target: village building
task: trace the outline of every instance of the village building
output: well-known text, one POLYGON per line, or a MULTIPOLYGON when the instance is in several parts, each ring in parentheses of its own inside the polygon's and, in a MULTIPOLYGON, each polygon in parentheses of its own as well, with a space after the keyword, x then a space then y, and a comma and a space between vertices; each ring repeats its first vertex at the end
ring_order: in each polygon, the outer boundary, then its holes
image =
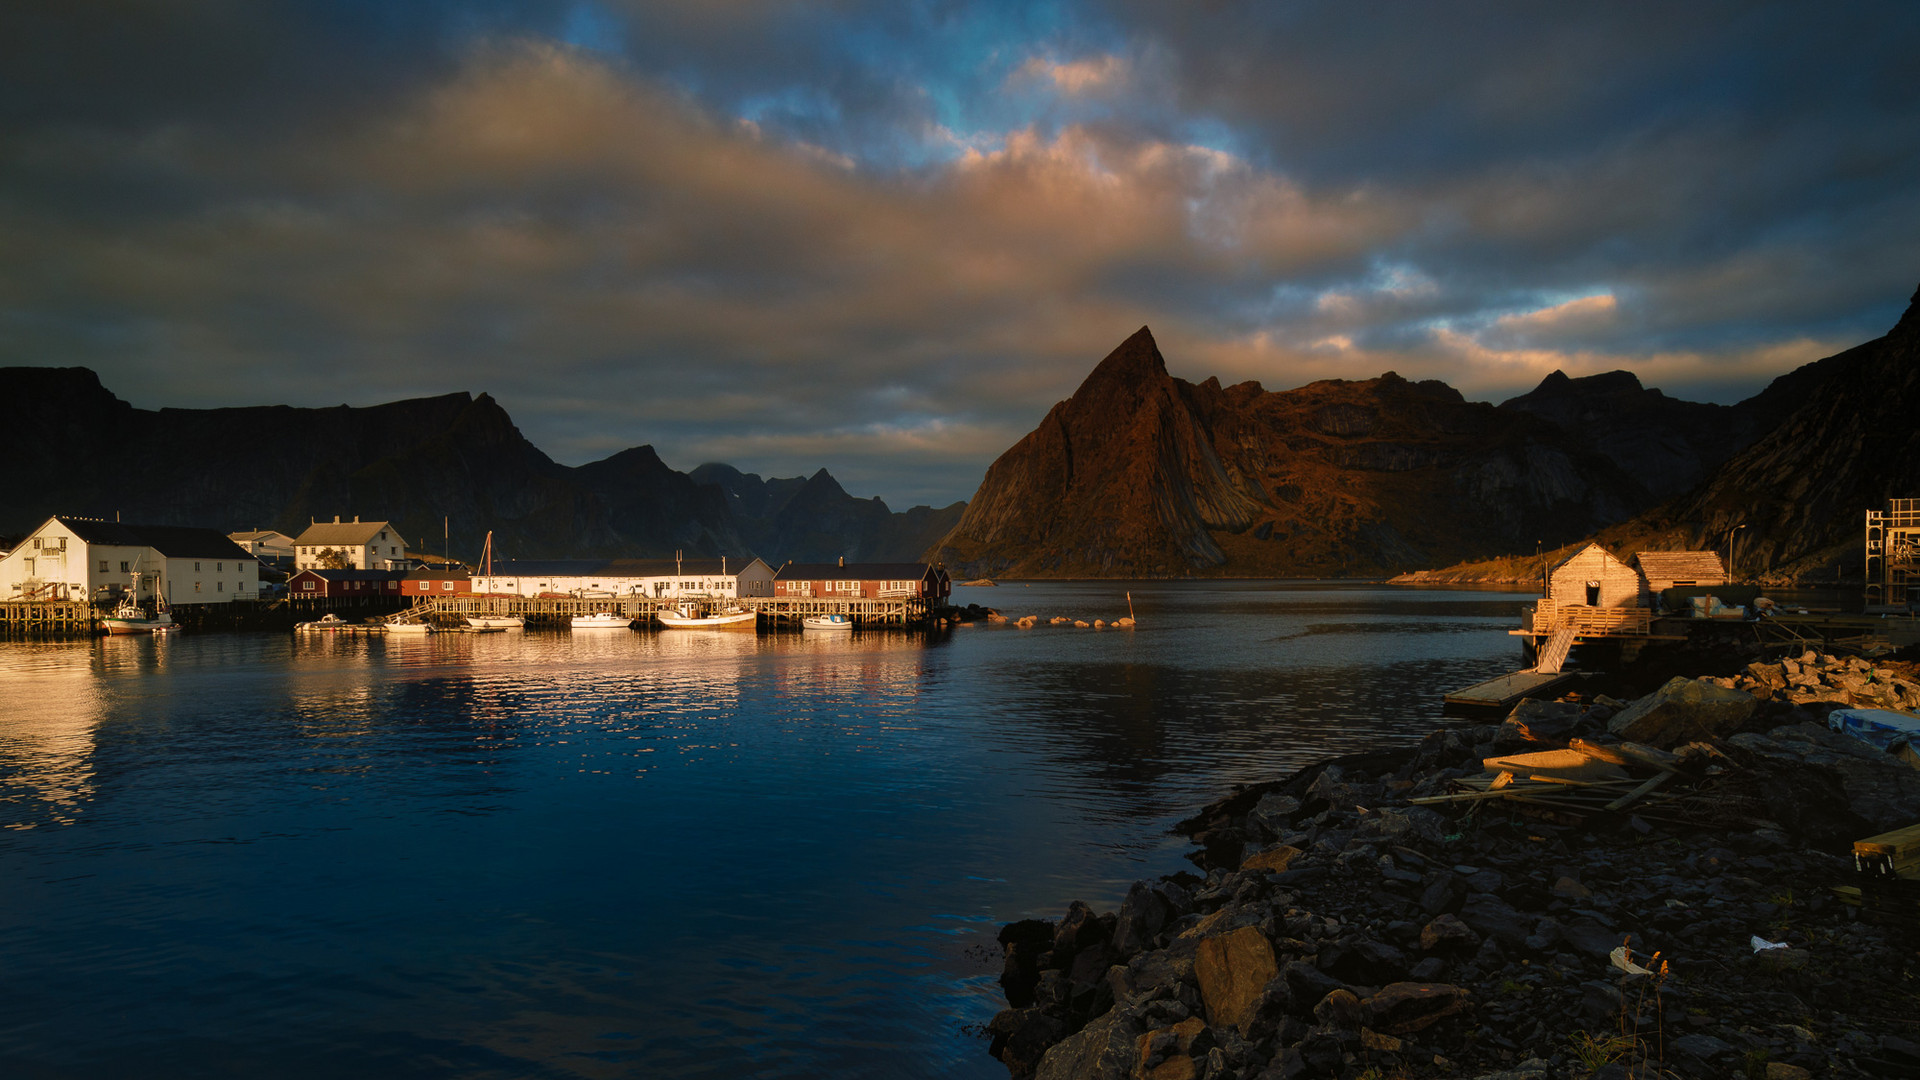
POLYGON ((932 602, 945 601, 951 594, 951 581, 944 568, 924 563, 847 563, 843 560, 834 564, 787 564, 776 573, 773 594, 779 598, 844 599, 920 599, 932 602))
POLYGON ((264 565, 277 567, 281 569, 292 569, 295 543, 294 538, 276 530, 251 530, 228 533, 228 537, 264 565))
POLYGON ((420 569, 413 569, 404 573, 401 583, 401 594, 408 599, 417 601, 421 599, 470 595, 473 590, 471 576, 464 572, 420 569))
POLYGON ((774 571, 758 557, 741 564, 738 559, 699 557, 688 559, 514 560, 494 564, 490 574, 483 570, 472 577, 472 591, 477 594, 522 596, 678 598, 682 597, 729 598, 773 595, 774 571))
POLYGON ((144 602, 163 596, 171 605, 218 604, 258 598, 259 562, 238 545, 215 529, 130 524, 77 517, 52 516, 0 560, 0 599, 110 601, 131 593, 144 602))
POLYGON ((295 570, 325 568, 367 570, 391 568, 402 563, 405 557, 405 543, 398 531, 387 521, 361 522, 357 516, 350 522, 344 522, 337 516, 332 523, 313 523, 293 540, 295 570))
POLYGON ((397 603, 401 600, 407 572, 398 570, 314 569, 300 570, 287 580, 288 598, 293 601, 333 601, 352 600, 397 603))
POLYGON ((1649 633, 1652 615, 1646 580, 1637 569, 1627 565, 1598 544, 1589 542, 1550 568, 1546 597, 1534 604, 1524 631, 1545 636, 1566 629, 1583 636, 1615 634, 1643 635, 1649 633))
POLYGON ((1635 555, 1635 563, 1650 593, 1659 594, 1676 587, 1709 587, 1729 584, 1728 575, 1718 553, 1711 551, 1667 551, 1663 552, 1640 552, 1635 555))

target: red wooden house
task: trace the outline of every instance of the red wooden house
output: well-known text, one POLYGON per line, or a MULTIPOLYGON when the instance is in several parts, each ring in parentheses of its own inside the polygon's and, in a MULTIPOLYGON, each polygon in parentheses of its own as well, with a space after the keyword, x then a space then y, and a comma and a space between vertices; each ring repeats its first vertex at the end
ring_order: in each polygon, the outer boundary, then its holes
POLYGON ((305 569, 288 578, 288 597, 292 600, 349 600, 356 599, 397 601, 402 595, 401 585, 407 574, 402 571, 327 569, 305 569))
POLYGON ((775 573, 773 595, 777 598, 861 599, 919 599, 935 602, 945 601, 951 594, 951 580, 943 568, 923 563, 841 563, 835 564, 788 564, 775 573))
POLYGON ((472 594, 472 578, 470 574, 463 572, 416 570, 406 573, 402 582, 401 594, 411 601, 434 597, 448 597, 472 594))

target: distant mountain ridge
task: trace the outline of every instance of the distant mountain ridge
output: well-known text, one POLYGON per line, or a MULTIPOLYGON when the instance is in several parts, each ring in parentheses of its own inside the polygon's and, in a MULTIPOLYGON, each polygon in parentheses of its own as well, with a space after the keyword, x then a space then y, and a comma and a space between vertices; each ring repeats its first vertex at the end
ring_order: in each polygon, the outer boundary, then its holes
MULTIPOLYGON (((1143 327, 1100 362, 1079 388, 993 464, 957 526, 929 554, 963 576, 1372 576, 1557 546, 1632 518, 1742 465, 1760 446, 1779 446, 1785 425, 1831 395, 1856 365, 1842 354, 1783 375, 1758 395, 1732 406, 1681 401, 1644 387, 1629 371, 1573 379, 1556 370, 1533 390, 1496 406, 1470 402, 1441 382, 1412 383, 1392 373, 1366 381, 1328 380, 1273 393, 1252 382, 1223 388, 1215 378, 1196 385, 1170 376, 1149 330, 1143 327)), ((1825 472, 1801 456, 1795 459, 1811 477, 1825 472)), ((1857 381, 1894 380, 1893 372, 1878 372, 1857 381)), ((1882 483, 1861 481, 1852 488, 1880 490, 1882 483)))
POLYGON ((879 500, 853 500, 822 469, 809 507, 851 528, 844 536, 830 527, 814 528, 803 551, 760 546, 802 531, 797 510, 781 530, 765 531, 757 514, 738 513, 730 490, 671 469, 646 445, 577 467, 561 466, 529 442, 491 396, 456 393, 366 407, 181 409, 141 410, 111 394, 89 368, 0 368, 0 394, 15 419, 0 429, 0 453, 8 463, 8 482, 0 491, 0 533, 24 533, 55 512, 151 523, 209 526, 227 530, 262 527, 298 534, 310 520, 344 514, 392 521, 416 547, 472 557, 490 529, 500 552, 522 557, 668 556, 676 550, 711 555, 759 555, 775 565, 793 558, 825 559, 869 549, 897 556, 903 543, 924 551, 925 508, 894 516, 879 500))

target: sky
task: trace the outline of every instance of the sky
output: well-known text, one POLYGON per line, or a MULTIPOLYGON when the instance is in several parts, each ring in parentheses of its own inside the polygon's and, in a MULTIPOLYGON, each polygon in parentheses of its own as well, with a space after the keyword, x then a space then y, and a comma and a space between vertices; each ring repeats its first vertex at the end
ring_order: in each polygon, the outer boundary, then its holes
POLYGON ((365 404, 458 391, 493 394, 539 447, 568 465, 649 443, 676 469, 718 460, 771 477, 829 469, 851 492, 905 506, 969 498, 989 464, 1140 325, 1150 326, 1173 375, 1286 389, 1324 378, 1439 378, 1476 400, 1502 401, 1558 369, 1575 376, 1625 368, 1674 396, 1731 403, 1780 373, 1886 332, 1920 282, 1920 4, 1143 2, 952 3, 929 0, 659 0, 652 2, 82 0, 0 6, 0 365, 87 366, 136 407, 365 404))

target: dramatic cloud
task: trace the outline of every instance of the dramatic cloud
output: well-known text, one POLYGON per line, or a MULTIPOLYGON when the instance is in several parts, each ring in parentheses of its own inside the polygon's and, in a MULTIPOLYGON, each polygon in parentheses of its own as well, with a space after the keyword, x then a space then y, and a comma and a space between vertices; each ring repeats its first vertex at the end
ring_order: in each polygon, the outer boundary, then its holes
POLYGON ((1176 374, 1287 387, 1320 378, 1435 377, 1496 401, 1555 371, 1630 369, 1670 392, 1732 401, 1787 369, 1885 331, 1913 288, 1920 227, 1920 89, 1903 72, 1920 35, 1909 7, 1859 5, 1807 20, 1749 5, 1558 10, 1526 5, 1250 5, 739 3, 344 6, 150 5, 98 17, 80 4, 0 14, 0 364, 91 365, 119 394, 143 406, 366 402, 461 389, 492 392, 549 453, 575 463, 648 441, 681 469, 711 458, 782 476, 826 466, 856 494, 881 494, 896 506, 968 497, 985 467, 1137 326, 1151 324, 1176 374))

